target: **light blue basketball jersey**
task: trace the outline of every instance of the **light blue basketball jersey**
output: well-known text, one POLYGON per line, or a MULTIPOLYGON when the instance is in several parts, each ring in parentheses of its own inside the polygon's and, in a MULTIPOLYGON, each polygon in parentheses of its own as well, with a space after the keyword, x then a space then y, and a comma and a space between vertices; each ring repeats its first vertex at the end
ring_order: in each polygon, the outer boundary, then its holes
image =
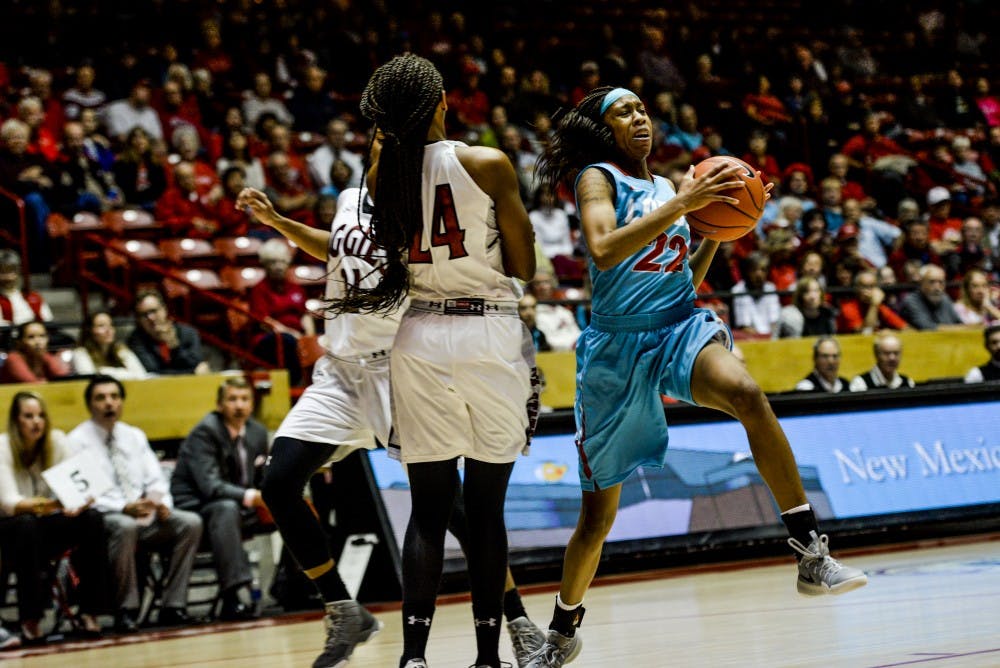
MULTIPOLYGON (((604 271, 599 270, 592 261, 588 261, 590 276, 593 287, 592 312, 604 315, 619 315, 657 313, 694 300, 696 295, 687 258, 691 241, 689 225, 682 216, 647 246, 617 265, 604 271)), ((611 163, 605 162, 587 166, 601 169, 611 177, 615 185, 617 226, 622 227, 648 214, 675 196, 675 191, 667 179, 657 176, 650 181, 630 176, 611 163)))

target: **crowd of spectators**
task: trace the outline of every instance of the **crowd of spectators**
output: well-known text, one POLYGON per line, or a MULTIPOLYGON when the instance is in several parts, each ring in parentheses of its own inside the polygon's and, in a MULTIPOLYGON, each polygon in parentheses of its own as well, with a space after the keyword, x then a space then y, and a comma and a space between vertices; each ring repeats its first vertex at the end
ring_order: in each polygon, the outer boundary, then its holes
POLYGON ((994 93, 997 45, 979 28, 997 13, 981 3, 945 10, 914 2, 892 15, 899 30, 886 40, 883 6, 863 8, 850 0, 829 2, 819 14, 839 20, 822 23, 804 3, 790 0, 757 24, 755 7, 717 4, 668 10, 637 2, 622 8, 607 2, 557 11, 552 7, 468 8, 439 3, 357 5, 287 2, 279 9, 249 2, 120 8, 95 0, 82 10, 15 2, 16 44, 25 47, 0 62, 0 185, 24 198, 29 216, 30 264, 43 271, 53 259, 46 221, 50 215, 135 206, 151 211, 169 236, 274 235, 233 209, 234 196, 244 184, 265 188, 281 213, 311 225, 326 225, 340 190, 359 183, 369 130, 356 114, 356 99, 371 66, 404 49, 427 55, 445 73, 450 130, 456 139, 499 147, 511 156, 542 253, 550 262, 558 285, 584 288, 582 247, 572 198, 567 191, 538 191, 532 171, 561 108, 573 104, 595 85, 630 85, 648 104, 657 140, 650 161, 652 171, 677 180, 688 165, 711 155, 736 154, 757 168, 776 186, 756 231, 721 251, 701 290, 740 335, 766 337, 797 330, 777 325, 812 252, 821 264, 816 277, 842 334, 841 300, 850 301, 858 272, 885 269, 883 306, 894 310, 904 300, 896 284, 915 284, 925 263, 944 267, 947 293, 957 302, 966 272, 981 270, 988 286, 970 291, 978 305, 965 309, 964 323, 986 325, 996 319, 996 258, 1000 235, 1000 99, 994 93), (114 16, 134 39, 94 47, 80 38, 88 25, 114 16), (58 58, 42 44, 59 42, 58 58))

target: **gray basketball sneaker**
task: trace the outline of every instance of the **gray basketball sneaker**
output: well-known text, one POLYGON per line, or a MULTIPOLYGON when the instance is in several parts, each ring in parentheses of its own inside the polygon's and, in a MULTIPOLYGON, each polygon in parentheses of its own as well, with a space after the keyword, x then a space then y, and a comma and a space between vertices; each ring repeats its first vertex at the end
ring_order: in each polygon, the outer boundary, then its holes
POLYGON ((554 630, 549 629, 545 643, 537 651, 528 657, 528 662, 521 668, 560 668, 565 664, 572 662, 578 655, 583 647, 579 632, 571 637, 565 636, 554 630))
POLYGON ((346 665, 356 646, 366 641, 383 628, 383 623, 377 619, 363 606, 355 600, 343 600, 325 604, 326 615, 324 619, 327 635, 325 649, 313 664, 313 668, 341 668, 346 665))
POLYGON ((810 532, 812 540, 808 546, 803 546, 801 542, 793 538, 788 538, 788 544, 802 556, 798 566, 797 590, 801 595, 812 596, 827 594, 842 594, 867 585, 867 576, 863 571, 846 566, 830 556, 827 534, 817 536, 816 531, 810 532))
POLYGON ((425 660, 421 658, 417 658, 415 659, 411 659, 405 664, 404 668, 428 668, 427 664, 425 660))
POLYGON ((517 662, 518 668, 525 668, 528 664, 530 655, 540 649, 547 637, 527 616, 522 616, 507 622, 507 628, 510 635, 515 658, 517 662))

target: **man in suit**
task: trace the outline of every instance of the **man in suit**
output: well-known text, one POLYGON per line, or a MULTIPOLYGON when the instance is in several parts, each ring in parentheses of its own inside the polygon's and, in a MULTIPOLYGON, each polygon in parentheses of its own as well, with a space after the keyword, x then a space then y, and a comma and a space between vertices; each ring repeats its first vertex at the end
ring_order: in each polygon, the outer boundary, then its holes
POLYGON ((217 406, 196 425, 181 445, 171 483, 171 491, 178 507, 201 514, 216 565, 223 604, 220 619, 235 620, 251 618, 256 614, 246 599, 247 589, 253 578, 248 556, 242 545, 243 538, 259 527, 257 509, 264 506, 259 489, 268 448, 268 435, 265 426, 251 417, 254 406, 253 388, 242 376, 224 379, 218 390, 217 406))

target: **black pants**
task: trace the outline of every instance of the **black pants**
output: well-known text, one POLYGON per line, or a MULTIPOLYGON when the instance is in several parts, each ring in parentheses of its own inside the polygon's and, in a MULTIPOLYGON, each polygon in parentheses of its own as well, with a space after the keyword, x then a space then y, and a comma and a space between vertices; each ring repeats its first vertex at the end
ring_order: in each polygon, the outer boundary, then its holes
POLYGON ((26 514, 0 519, 0 545, 2 550, 3 572, 15 571, 17 575, 17 593, 20 621, 31 621, 40 619, 50 603, 48 580, 51 576, 52 562, 69 549, 73 549, 71 561, 79 578, 78 594, 81 613, 100 614, 108 611, 107 597, 108 581, 107 545, 101 513, 89 508, 73 518, 61 513, 42 516, 26 514))

